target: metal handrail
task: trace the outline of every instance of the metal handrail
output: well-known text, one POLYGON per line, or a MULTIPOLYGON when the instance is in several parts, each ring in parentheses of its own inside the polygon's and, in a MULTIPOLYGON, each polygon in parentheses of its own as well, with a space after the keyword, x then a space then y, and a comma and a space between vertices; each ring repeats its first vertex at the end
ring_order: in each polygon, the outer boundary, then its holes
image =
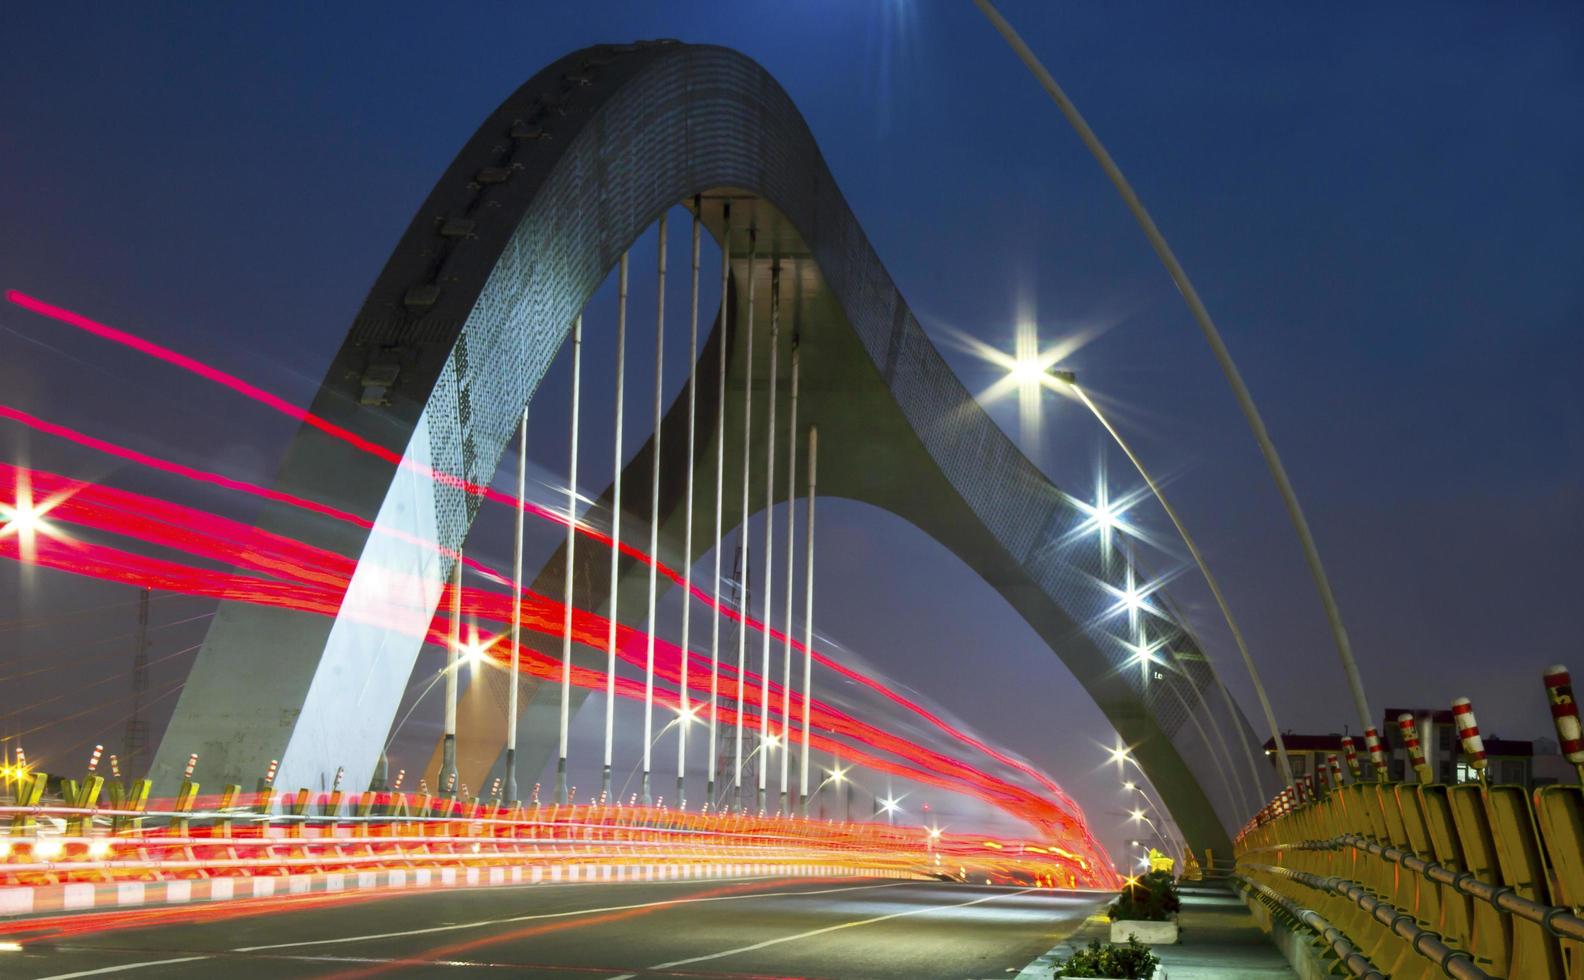
POLYGON ((1460 894, 1486 902, 1499 910, 1539 925, 1552 935, 1565 940, 1584 942, 1584 920, 1569 907, 1547 905, 1519 896, 1512 887, 1492 884, 1466 871, 1455 871, 1436 861, 1425 859, 1407 850, 1358 835, 1342 835, 1336 838, 1244 849, 1245 853, 1287 850, 1337 850, 1348 847, 1364 850, 1414 872, 1429 880, 1452 888, 1460 894))
POLYGON ((1475 965, 1471 954, 1448 945, 1440 934, 1420 927, 1415 917, 1378 898, 1356 882, 1335 876, 1322 877, 1305 872, 1267 865, 1249 864, 1252 869, 1292 880, 1316 890, 1333 892, 1352 901, 1378 922, 1407 943, 1418 954, 1428 959, 1454 980, 1490 980, 1489 975, 1475 965))
POLYGON ((1234 874, 1232 878, 1253 891, 1260 897, 1319 934, 1338 957, 1341 964, 1351 973, 1362 980, 1387 980, 1384 974, 1376 968, 1351 942, 1341 931, 1317 912, 1299 906, 1262 883, 1234 874))

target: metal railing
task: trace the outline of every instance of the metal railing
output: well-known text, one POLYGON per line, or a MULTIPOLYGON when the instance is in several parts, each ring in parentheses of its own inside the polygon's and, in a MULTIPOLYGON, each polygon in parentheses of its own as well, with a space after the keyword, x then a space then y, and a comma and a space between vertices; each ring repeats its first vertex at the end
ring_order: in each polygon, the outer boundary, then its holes
MULTIPOLYGON (((1485 976, 1584 979, 1584 785, 1548 785, 1537 789, 1475 782, 1452 785, 1361 780, 1356 767, 1349 783, 1332 756, 1331 765, 1280 794, 1237 835, 1234 848, 1238 878, 1324 916, 1380 971, 1390 977, 1450 976, 1468 980, 1485 976)), ((1471 715, 1461 734, 1472 767, 1483 776, 1484 754, 1471 715)), ((1563 731, 1568 712, 1557 712, 1559 733, 1563 731)), ((1554 667, 1546 674, 1551 688, 1559 671, 1554 667)), ((1422 780, 1431 770, 1418 765, 1422 780)))

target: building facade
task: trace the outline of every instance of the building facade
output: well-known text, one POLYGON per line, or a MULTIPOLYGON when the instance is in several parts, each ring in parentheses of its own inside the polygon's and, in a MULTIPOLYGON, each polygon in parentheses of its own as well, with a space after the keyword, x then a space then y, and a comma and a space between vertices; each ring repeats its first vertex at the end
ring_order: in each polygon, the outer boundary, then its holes
MULTIPOLYGON (((1397 719, 1402 714, 1411 714, 1416 720, 1420 740, 1435 782, 1447 784, 1477 781, 1477 775, 1464 756, 1451 710, 1387 708, 1380 728, 1387 751, 1388 777, 1399 782, 1412 775, 1406 749, 1401 744, 1397 719)), ((1487 778, 1492 784, 1534 786, 1563 780, 1553 765, 1543 765, 1537 774, 1535 742, 1486 736, 1487 778)), ((1303 779, 1327 764, 1328 755, 1343 756, 1340 733, 1316 734, 1284 733, 1283 738, 1293 776, 1303 779)), ((1352 735, 1365 779, 1374 778, 1362 737, 1352 735)), ((1264 742, 1266 757, 1276 766, 1274 739, 1264 742)))

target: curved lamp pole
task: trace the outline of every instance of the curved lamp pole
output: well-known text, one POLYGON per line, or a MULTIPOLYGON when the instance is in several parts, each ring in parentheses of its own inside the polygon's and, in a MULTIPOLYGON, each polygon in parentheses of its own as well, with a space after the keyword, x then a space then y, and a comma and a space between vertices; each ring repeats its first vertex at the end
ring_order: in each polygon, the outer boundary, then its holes
MULTIPOLYGON (((1053 370, 1047 375, 1064 385, 1091 413, 1125 455, 1144 481, 1174 526, 1191 555, 1214 597, 1235 642, 1254 687, 1263 713, 1273 736, 1277 759, 1283 785, 1291 785, 1293 780, 1282 736, 1266 691, 1248 649, 1242 632, 1235 620, 1225 596, 1201 552, 1178 513, 1141 461, 1108 418, 1076 382, 1075 374, 1071 371, 1053 370)), ((1233 711, 1233 704, 1224 685, 1218 683, 1229 711, 1233 711)), ((1255 786, 1259 785, 1258 769, 1251 756, 1250 765, 1254 772, 1255 786)))
POLYGON ((1292 485, 1261 416, 1217 328, 1187 274, 1124 175, 1068 97, 1022 39, 989 0, 973 0, 1061 110, 1125 202, 1185 300, 1230 385, 1275 482, 1299 540, 1322 601, 1363 730, 1373 725, 1364 687, 1336 601, 1311 532, 1292 485))

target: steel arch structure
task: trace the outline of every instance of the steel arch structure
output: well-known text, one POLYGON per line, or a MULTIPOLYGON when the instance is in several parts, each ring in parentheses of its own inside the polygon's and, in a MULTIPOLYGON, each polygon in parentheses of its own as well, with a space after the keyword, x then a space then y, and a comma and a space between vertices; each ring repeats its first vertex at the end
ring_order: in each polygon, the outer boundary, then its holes
MULTIPOLYGON (((335 619, 232 602, 221 605, 154 761, 156 787, 174 784, 191 750, 200 753, 200 778, 247 783, 278 758, 280 786, 325 786, 340 766, 352 787, 368 784, 451 566, 479 501, 434 471, 487 485, 520 418, 575 317, 622 252, 667 208, 702 197, 702 220, 717 240, 725 229, 723 203, 732 200, 734 315, 709 340, 730 345, 729 386, 767 383, 733 340, 745 306, 746 228, 757 228, 759 255, 778 257, 798 289, 806 419, 821 428, 821 494, 855 498, 894 512, 936 539, 992 584, 1058 654, 1122 735, 1191 843, 1226 853, 1227 833, 1200 781, 1209 763, 1187 744, 1185 711, 1119 665, 1123 652, 1084 627, 1105 616, 1113 598, 1099 586, 1099 555, 1054 547, 1083 523, 1084 515, 1028 461, 984 413, 927 339, 848 208, 792 100, 756 62, 725 48, 660 42, 586 48, 545 67, 494 111, 458 155, 417 213, 355 319, 313 403, 314 413, 402 456, 401 467, 356 453, 309 425, 296 435, 277 476, 281 489, 374 518, 373 532, 279 507, 261 516, 263 527, 359 558, 349 590, 335 619)), ((661 554, 680 552, 678 493, 668 481, 661 554)), ((545 748, 543 700, 530 699, 518 744, 545 748)), ((1190 643, 1184 673, 1166 681, 1205 688, 1218 681, 1190 643)), ((594 563, 578 602, 587 609, 603 603, 609 582, 594 563)), ((464 750, 464 765, 490 766, 501 743, 464 750)), ((700 358, 701 391, 708 392, 714 356, 708 344, 700 358)), ((633 479, 654 463, 646 447, 624 471, 633 479)), ((1229 720, 1238 739, 1252 737, 1242 716, 1229 720)), ((475 728, 489 712, 483 698, 473 698, 475 728)), ((713 460, 713 440, 700 438, 698 456, 713 460)), ((540 581, 561 581, 554 561, 540 581)), ((728 505, 727 527, 745 516, 728 505)), ((686 440, 670 438, 667 461, 686 440)))

